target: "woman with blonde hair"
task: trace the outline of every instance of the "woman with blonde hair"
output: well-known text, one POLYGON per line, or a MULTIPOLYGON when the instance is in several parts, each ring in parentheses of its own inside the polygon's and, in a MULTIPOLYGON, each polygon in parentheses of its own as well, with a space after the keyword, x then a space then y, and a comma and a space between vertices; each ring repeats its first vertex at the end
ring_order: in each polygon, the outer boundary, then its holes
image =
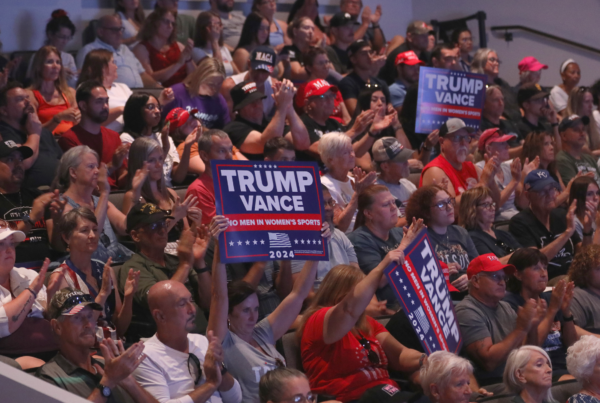
POLYGON ((194 111, 194 117, 201 121, 203 126, 209 129, 222 129, 230 120, 230 116, 226 101, 220 92, 225 76, 225 71, 222 63, 215 58, 206 57, 202 59, 195 71, 191 74, 182 82, 173 86, 174 100, 164 106, 162 113, 163 119, 173 109, 178 107, 190 111, 194 111))
POLYGON ((576 115, 588 118, 588 123, 584 125, 584 130, 587 134, 586 139, 586 145, 583 149, 596 157, 600 156, 600 130, 593 116, 594 106, 592 93, 588 87, 580 86, 576 86, 570 91, 566 111, 566 116, 576 115))
POLYGON ((420 369, 420 382, 424 394, 434 403, 469 403, 472 391, 470 385, 470 381, 473 375, 473 366, 469 361, 450 352, 446 351, 436 351, 429 356, 426 362, 420 369))
POLYGON ((36 110, 42 126, 56 135, 62 134, 79 122, 81 116, 75 98, 75 90, 67 85, 60 52, 54 46, 46 45, 39 49, 33 58, 31 74, 32 82, 28 89, 30 101, 36 110))
POLYGON ((510 393, 517 395, 512 399, 513 403, 547 403, 553 401, 551 390, 552 384, 552 364, 548 355, 542 348, 530 345, 525 345, 511 352, 507 360, 503 377, 503 382, 510 393))

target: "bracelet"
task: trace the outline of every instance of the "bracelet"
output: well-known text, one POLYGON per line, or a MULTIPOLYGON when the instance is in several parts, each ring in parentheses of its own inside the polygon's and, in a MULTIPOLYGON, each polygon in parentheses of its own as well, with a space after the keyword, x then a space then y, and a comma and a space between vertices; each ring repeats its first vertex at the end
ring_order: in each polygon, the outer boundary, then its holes
POLYGON ((594 232, 594 230, 591 231, 587 233, 586 232, 582 232, 582 235, 585 236, 593 236, 594 232))
POLYGON ((372 23, 371 27, 374 29, 380 29, 380 25, 377 23, 372 23))
POLYGON ((37 298, 37 295, 31 288, 27 287, 26 290, 28 290, 34 297, 34 299, 37 298))
POLYGON ((201 274, 209 271, 211 269, 207 267, 208 268, 198 269, 194 268, 194 270, 196 273, 197 274, 201 274))
POLYGON ((569 317, 563 317, 563 322, 569 322, 574 321, 574 316, 572 315, 569 317))
POLYGON ((378 135, 380 134, 374 135, 370 130, 368 131, 367 132, 368 136, 375 138, 381 137, 378 135))

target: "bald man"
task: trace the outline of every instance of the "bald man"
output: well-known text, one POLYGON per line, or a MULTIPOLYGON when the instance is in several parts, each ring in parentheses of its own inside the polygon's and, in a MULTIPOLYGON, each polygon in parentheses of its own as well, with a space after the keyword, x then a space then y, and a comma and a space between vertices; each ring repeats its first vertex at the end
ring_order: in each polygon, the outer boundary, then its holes
POLYGON ((218 339, 210 330, 207 337, 198 334, 190 333, 195 327, 196 310, 191 293, 182 283, 171 280, 157 282, 148 292, 148 304, 157 328, 156 334, 144 343, 144 352, 148 358, 139 365, 134 373, 137 382, 160 402, 171 401, 201 403, 206 402, 241 403, 242 395, 240 385, 227 371, 223 365, 223 349, 218 339))
POLYGON ((103 49, 111 51, 117 68, 118 78, 114 81, 125 84, 131 88, 152 87, 159 87, 159 84, 147 73, 140 62, 126 45, 122 44, 122 36, 123 30, 121 18, 116 14, 102 16, 99 20, 98 24, 95 41, 84 46, 77 54, 77 68, 81 71, 86 55, 91 51, 97 49, 103 49))

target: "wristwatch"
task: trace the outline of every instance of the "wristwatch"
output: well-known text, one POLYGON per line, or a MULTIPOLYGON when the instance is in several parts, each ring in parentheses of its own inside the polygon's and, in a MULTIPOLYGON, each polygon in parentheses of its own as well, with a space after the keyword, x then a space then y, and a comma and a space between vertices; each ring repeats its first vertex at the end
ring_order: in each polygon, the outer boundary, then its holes
POLYGON ((102 396, 107 398, 111 396, 112 393, 110 388, 106 386, 103 385, 99 382, 97 386, 95 387, 99 389, 102 395, 102 396))

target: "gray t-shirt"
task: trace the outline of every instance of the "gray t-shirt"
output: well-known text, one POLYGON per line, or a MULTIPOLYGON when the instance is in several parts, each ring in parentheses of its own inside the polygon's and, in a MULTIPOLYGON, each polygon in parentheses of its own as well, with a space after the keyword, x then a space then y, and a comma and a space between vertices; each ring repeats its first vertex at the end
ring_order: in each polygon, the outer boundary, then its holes
POLYGON ((394 184, 386 182, 379 178, 375 182, 380 185, 386 186, 390 192, 395 198, 402 203, 398 209, 398 217, 405 217, 405 211, 408 200, 411 196, 418 188, 409 180, 405 178, 400 179, 399 184, 394 184))
MULTIPOLYGON (((475 342, 486 338, 491 337, 493 344, 497 344, 503 340, 515 329, 517 316, 511 305, 501 300, 496 308, 490 308, 468 294, 455 308, 463 339, 463 348, 475 342)), ((505 365, 503 364, 490 372, 486 372, 476 367, 475 375, 482 386, 502 382, 502 378, 505 365)))
POLYGON ((591 172, 594 174, 594 179, 600 187, 600 174, 597 163, 597 159, 588 154, 582 154, 579 159, 575 159, 574 157, 562 150, 556 154, 556 165, 564 184, 568 184, 568 182, 580 172, 584 174, 591 172))
POLYGON ((243 25, 244 25, 245 19, 244 15, 240 12, 236 11, 229 13, 228 18, 224 18, 222 14, 221 17, 220 15, 223 28, 222 32, 224 43, 230 46, 235 49, 239 42, 243 25))
POLYGON ((266 354, 243 340, 234 333, 228 330, 222 343, 224 351, 225 364, 228 370, 231 374, 240 383, 243 397, 241 402, 248 403, 253 403, 258 401, 259 390, 258 386, 261 377, 268 372, 282 365, 285 365, 285 358, 276 350, 273 332, 267 317, 255 325, 252 338, 262 349, 266 354))
MULTIPOLYGON (((351 242, 343 232, 335 228, 329 243, 329 261, 319 261, 318 263, 316 279, 314 285, 315 292, 319 287, 323 279, 330 270, 334 267, 341 264, 347 265, 352 262, 358 262, 355 250, 351 242)), ((295 274, 301 271, 306 261, 300 260, 292 260, 292 273, 295 274)))
POLYGON ((480 255, 475 246, 466 229, 456 225, 449 225, 446 234, 440 235, 428 227, 428 235, 430 240, 439 260, 445 263, 458 263, 462 269, 461 274, 465 272, 471 260, 480 255))
POLYGON ((577 287, 574 290, 574 294, 571 305, 571 311, 574 317, 574 323, 585 330, 595 334, 600 334, 600 296, 599 296, 590 290, 577 287))

